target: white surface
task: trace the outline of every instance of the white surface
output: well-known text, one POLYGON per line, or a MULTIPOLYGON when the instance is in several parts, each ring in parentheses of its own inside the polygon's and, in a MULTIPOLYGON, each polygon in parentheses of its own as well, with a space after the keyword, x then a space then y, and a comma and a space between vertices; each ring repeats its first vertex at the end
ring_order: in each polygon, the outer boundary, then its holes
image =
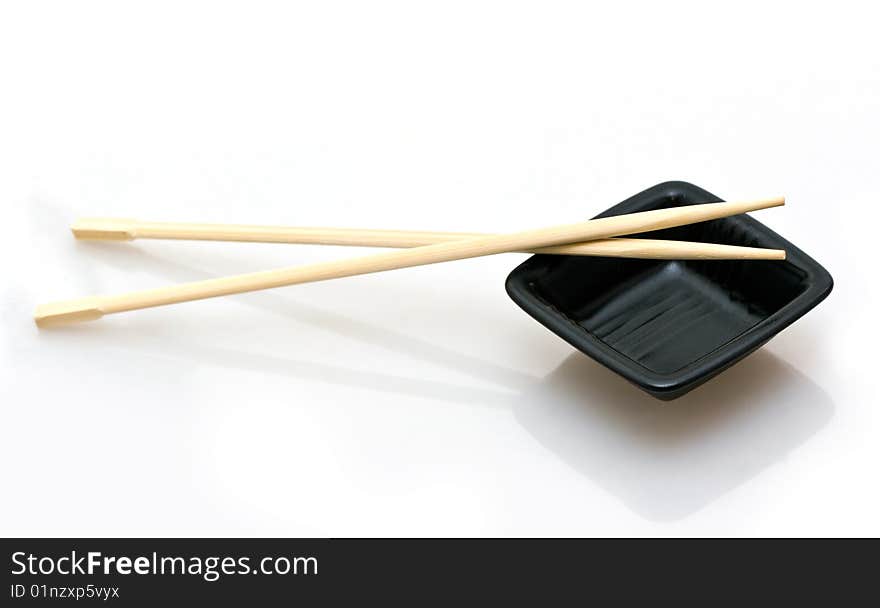
POLYGON ((5 3, 0 11, 0 195, 4 221, 0 389, 2 393, 0 534, 9 535, 880 535, 880 416, 877 409, 877 236, 880 51, 870 10, 841 1, 816 9, 741 2, 722 10, 710 3, 601 3, 351 3, 141 3, 5 3), (649 398, 572 349, 519 310, 503 292, 504 276, 525 256, 513 254, 122 314, 67 329, 37 331, 30 318, 34 304, 360 254, 364 250, 277 245, 147 242, 99 245, 74 242, 66 227, 79 215, 227 222, 503 232, 581 220, 659 181, 685 179, 730 199, 786 194, 790 205, 758 216, 827 266, 837 283, 830 298, 752 357, 687 397, 666 405, 649 398))

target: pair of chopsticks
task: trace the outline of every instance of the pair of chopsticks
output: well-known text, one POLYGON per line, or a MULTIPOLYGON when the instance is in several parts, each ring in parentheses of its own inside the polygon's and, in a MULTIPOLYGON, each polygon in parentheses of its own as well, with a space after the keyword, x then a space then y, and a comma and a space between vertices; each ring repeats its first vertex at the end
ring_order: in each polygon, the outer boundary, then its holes
POLYGON ((97 296, 39 305, 33 317, 39 327, 97 319, 108 314, 278 287, 508 252, 526 251, 538 253, 657 259, 785 259, 785 251, 704 243, 640 239, 612 238, 700 222, 783 205, 784 197, 752 201, 711 203, 643 212, 597 219, 579 223, 507 234, 484 234, 269 227, 255 226, 157 223, 115 219, 87 219, 76 222, 72 229, 77 239, 128 240, 144 238, 325 244, 406 248, 358 258, 333 261, 212 279, 116 295, 97 296))

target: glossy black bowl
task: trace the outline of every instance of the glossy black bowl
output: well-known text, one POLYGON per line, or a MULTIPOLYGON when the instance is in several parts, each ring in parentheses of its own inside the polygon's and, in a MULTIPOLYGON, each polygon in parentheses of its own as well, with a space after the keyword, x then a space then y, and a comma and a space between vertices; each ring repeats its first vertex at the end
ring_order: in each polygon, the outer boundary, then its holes
MULTIPOLYGON (((751 353, 823 300, 834 286, 829 272, 802 251, 753 218, 743 215, 638 235, 642 237, 720 243, 745 246, 786 249, 786 261, 689 261, 635 260, 576 256, 535 255, 512 271, 505 285, 511 298, 530 315, 579 350, 659 399, 670 400, 681 396, 751 353)), ((604 217, 655 209, 721 201, 717 196, 687 182, 666 182, 645 190, 596 217, 604 217)))

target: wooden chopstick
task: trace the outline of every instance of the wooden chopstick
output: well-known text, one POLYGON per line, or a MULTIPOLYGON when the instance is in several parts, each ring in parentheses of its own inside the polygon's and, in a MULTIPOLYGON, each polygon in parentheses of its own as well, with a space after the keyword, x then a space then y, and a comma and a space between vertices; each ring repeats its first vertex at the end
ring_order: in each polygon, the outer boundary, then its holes
MULTIPOLYGON (((481 233, 470 233, 332 228, 294 227, 157 222, 145 222, 132 219, 110 218, 81 218, 70 228, 77 239, 126 241, 140 238, 157 239, 227 241, 408 248, 489 236, 481 233)), ((534 249, 530 253, 650 259, 755 259, 776 260, 785 258, 785 251, 779 250, 706 243, 667 240, 614 238, 534 249)))
POLYGON ((118 295, 88 297, 38 306, 33 317, 38 326, 93 320, 108 314, 271 288, 475 257, 606 238, 679 226, 782 205, 785 201, 782 197, 753 201, 712 203, 651 211, 597 219, 579 223, 514 233, 481 237, 381 253, 363 257, 212 279, 118 295))

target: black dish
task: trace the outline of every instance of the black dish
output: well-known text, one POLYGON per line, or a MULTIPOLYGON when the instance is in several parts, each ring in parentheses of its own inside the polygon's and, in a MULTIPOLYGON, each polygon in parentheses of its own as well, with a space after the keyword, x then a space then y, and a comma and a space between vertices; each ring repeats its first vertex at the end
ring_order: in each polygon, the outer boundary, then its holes
MULTIPOLYGON (((678 398, 751 353, 818 304, 829 294, 834 283, 829 273, 805 253, 747 214, 707 222, 636 235, 640 237, 695 241, 783 249, 788 253, 786 261, 690 261, 636 260, 577 256, 534 255, 512 271, 505 284, 509 295, 522 309, 569 343, 662 401, 678 398)), ((666 182, 643 191, 597 216, 604 217, 655 209, 721 201, 716 196, 690 183, 666 182)))

